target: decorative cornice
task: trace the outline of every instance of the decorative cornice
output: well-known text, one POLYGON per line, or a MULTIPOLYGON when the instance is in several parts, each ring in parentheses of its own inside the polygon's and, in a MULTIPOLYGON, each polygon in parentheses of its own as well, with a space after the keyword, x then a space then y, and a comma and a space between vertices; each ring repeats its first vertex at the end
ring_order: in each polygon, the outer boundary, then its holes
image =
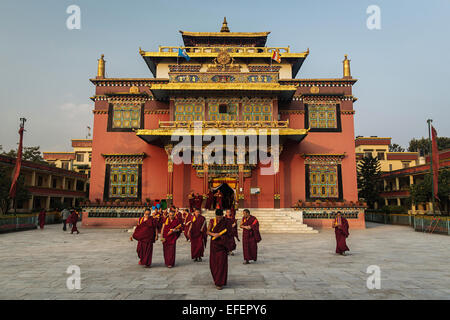
POLYGON ((346 87, 351 86, 358 81, 356 80, 358 79, 347 79, 337 78, 335 79, 331 78, 329 79, 284 79, 279 81, 281 82, 285 82, 295 84, 293 83, 298 84, 299 87, 310 87, 314 86, 323 87, 346 87))
POLYGON ((154 100, 154 97, 150 95, 146 95, 126 94, 110 94, 108 95, 96 95, 91 97, 90 99, 95 102, 96 101, 128 101, 132 102, 139 101, 139 102, 146 101, 150 101, 154 100))
POLYGON ((292 100, 295 101, 299 101, 303 102, 308 101, 308 102, 327 101, 333 102, 340 101, 350 101, 354 102, 358 99, 352 95, 334 94, 300 94, 302 95, 297 95, 293 96, 292 100))
POLYGON ((125 154, 101 154, 105 159, 105 163, 108 164, 142 164, 143 160, 146 156, 146 154, 145 153, 133 154, 127 154, 123 153, 125 154))
POLYGON ((93 110, 93 114, 108 114, 108 110, 93 110))
POLYGON ((301 155, 305 160, 305 164, 340 164, 345 157, 347 156, 346 153, 342 153, 344 154, 301 154, 301 155))
POLYGON ((170 110, 163 110, 160 109, 156 110, 146 110, 145 109, 144 114, 169 114, 170 112, 170 110))
POLYGON ((134 86, 141 87, 145 87, 153 83, 167 83, 170 79, 160 78, 157 79, 153 78, 110 78, 106 79, 89 79, 93 84, 100 87, 129 87, 134 86))

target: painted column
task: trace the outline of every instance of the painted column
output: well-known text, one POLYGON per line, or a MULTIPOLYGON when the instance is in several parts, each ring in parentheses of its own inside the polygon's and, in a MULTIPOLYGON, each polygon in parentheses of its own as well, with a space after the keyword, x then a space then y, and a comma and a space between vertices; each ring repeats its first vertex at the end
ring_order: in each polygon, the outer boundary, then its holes
POLYGON ((396 186, 396 190, 400 190, 400 182, 398 177, 396 177, 395 180, 396 186))
POLYGON ((203 197, 205 200, 209 191, 208 184, 208 165, 209 164, 205 163, 203 165, 203 197))
POLYGON ((173 161, 171 157, 171 155, 173 147, 172 145, 167 145, 166 147, 165 145, 165 150, 168 156, 168 174, 167 179, 168 177, 167 184, 167 205, 169 206, 173 204, 173 161))
POLYGON ((244 208, 244 166, 243 164, 239 164, 238 166, 239 172, 238 170, 239 183, 238 198, 238 202, 239 208, 244 208))

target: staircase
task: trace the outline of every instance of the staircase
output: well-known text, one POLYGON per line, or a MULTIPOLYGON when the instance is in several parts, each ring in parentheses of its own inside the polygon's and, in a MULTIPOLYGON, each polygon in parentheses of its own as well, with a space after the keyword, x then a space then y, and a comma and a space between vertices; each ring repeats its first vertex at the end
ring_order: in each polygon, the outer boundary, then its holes
MULTIPOLYGON (((301 213, 292 209, 255 208, 253 209, 249 208, 251 215, 255 216, 258 219, 261 233, 317 233, 319 232, 303 223, 301 213)), ((208 221, 215 217, 215 211, 211 210, 203 210, 203 214, 208 221)), ((239 209, 235 216, 239 225, 243 215, 243 210, 239 209)))

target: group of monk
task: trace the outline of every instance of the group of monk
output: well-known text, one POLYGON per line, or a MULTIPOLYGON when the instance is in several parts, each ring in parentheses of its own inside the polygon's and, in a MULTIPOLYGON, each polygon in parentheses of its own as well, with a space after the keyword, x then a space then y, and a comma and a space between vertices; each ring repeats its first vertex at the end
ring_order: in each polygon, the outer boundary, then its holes
MULTIPOLYGON (((163 246, 163 253, 165 265, 169 268, 175 267, 176 243, 182 232, 191 245, 191 257, 194 262, 201 262, 207 243, 208 236, 210 236, 210 252, 209 261, 211 272, 216 288, 220 290, 227 283, 228 265, 228 255, 234 255, 236 248, 236 240, 240 241, 238 234, 238 224, 234 210, 226 210, 225 217, 223 209, 216 209, 214 218, 207 224, 206 219, 202 214, 200 208, 196 208, 191 211, 187 209, 181 210, 173 206, 164 211, 159 204, 155 207, 149 208, 144 211, 144 216, 140 218, 130 240, 138 240, 137 253, 140 265, 150 268, 152 261, 153 245, 160 236, 163 246)), ((239 227, 243 230, 242 242, 243 248, 244 264, 248 264, 252 261, 257 261, 257 243, 261 241, 261 236, 259 230, 259 221, 251 215, 249 209, 244 209, 242 220, 239 227)))
MULTIPOLYGON (((189 205, 189 209, 192 211, 196 209, 201 209, 204 197, 206 199, 204 208, 208 210, 215 209, 224 209, 224 197, 223 193, 218 189, 215 193, 211 190, 203 197, 201 194, 192 192, 188 195, 189 205)), ((233 202, 228 204, 233 208, 233 202)))

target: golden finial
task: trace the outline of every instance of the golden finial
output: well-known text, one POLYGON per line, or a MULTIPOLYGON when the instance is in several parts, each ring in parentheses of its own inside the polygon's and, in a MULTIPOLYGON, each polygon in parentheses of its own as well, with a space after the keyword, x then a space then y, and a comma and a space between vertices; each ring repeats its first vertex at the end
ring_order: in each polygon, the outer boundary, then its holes
POLYGON ((343 78, 351 78, 350 65, 350 60, 348 60, 347 55, 343 56, 345 57, 343 63, 343 78))
POLYGON ((98 58, 98 65, 97 78, 105 78, 105 65, 104 54, 102 54, 100 58, 99 60, 98 58))
POLYGON ((224 17, 224 18, 221 30, 219 31, 222 32, 230 32, 230 31, 227 24, 226 17, 224 17))

